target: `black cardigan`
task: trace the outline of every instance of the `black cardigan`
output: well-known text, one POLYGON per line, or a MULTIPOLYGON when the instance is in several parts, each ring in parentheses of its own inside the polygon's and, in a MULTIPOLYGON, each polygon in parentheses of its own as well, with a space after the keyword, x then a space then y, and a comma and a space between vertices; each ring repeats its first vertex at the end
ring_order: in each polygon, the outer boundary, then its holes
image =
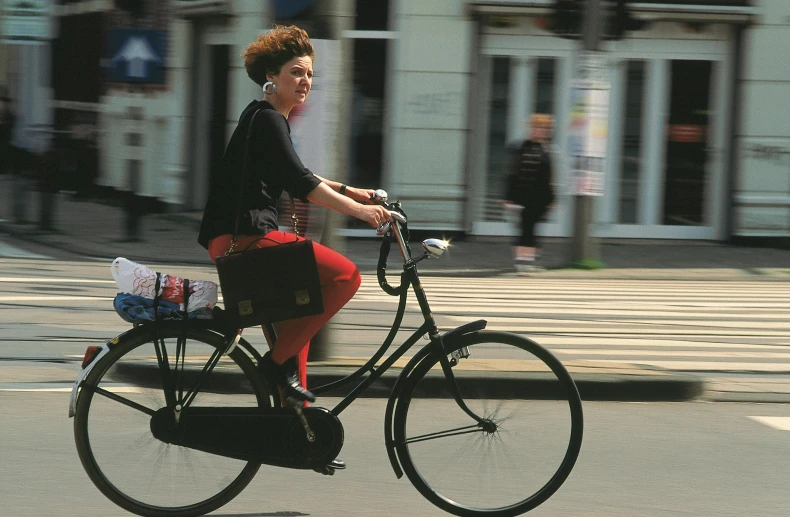
POLYGON ((290 127, 285 117, 276 111, 267 101, 253 101, 244 110, 224 154, 221 167, 212 173, 209 195, 204 212, 198 239, 199 244, 207 249, 210 240, 220 235, 233 233, 247 132, 254 113, 259 109, 251 135, 247 170, 239 226, 239 235, 263 235, 278 228, 277 204, 284 190, 294 197, 305 200, 309 193, 321 183, 302 163, 294 150, 290 135, 290 127))
POLYGON ((518 151, 513 169, 508 178, 505 196, 506 199, 520 205, 542 212, 555 201, 552 184, 552 167, 550 157, 538 142, 527 140, 522 143, 518 151))

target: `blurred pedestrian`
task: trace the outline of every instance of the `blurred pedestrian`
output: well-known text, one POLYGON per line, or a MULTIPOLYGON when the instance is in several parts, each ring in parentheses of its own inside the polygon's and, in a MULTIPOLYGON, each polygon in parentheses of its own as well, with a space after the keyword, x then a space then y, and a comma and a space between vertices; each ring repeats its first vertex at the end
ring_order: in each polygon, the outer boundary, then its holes
POLYGON ((553 131, 553 118, 546 114, 535 114, 531 117, 528 132, 529 137, 519 147, 513 168, 508 178, 505 203, 515 207, 521 211, 521 222, 520 233, 516 239, 514 252, 516 271, 523 272, 537 270, 538 246, 535 228, 538 222, 544 219, 554 203, 554 195, 552 181, 552 165, 548 150, 553 131))
MULTIPOLYGON (((306 200, 362 220, 375 228, 392 217, 383 206, 371 204, 374 191, 349 186, 317 176, 303 165, 293 147, 288 119, 293 109, 305 102, 312 87, 314 50, 306 32, 298 27, 275 26, 272 30, 259 36, 243 53, 248 76, 262 88, 263 100, 254 100, 245 107, 226 149, 221 166, 214 171, 198 240, 208 251, 212 262, 235 246, 236 250, 267 247, 304 239, 279 230, 277 203, 285 190, 291 197, 306 200), (248 130, 250 135, 249 156, 246 174, 242 173, 248 130), (243 215, 239 219, 239 235, 233 235, 238 210, 243 215)), ((314 242, 313 246, 322 288, 324 313, 275 323, 277 338, 271 351, 264 355, 260 365, 277 383, 286 395, 304 401, 314 401, 314 395, 307 390, 305 367, 309 342, 316 333, 356 292, 361 282, 360 272, 352 261, 327 247, 314 242)), ((341 462, 335 460, 329 467, 341 468, 341 462)))
POLYGON ((4 174, 11 169, 13 153, 11 143, 15 121, 15 117, 11 103, 11 98, 3 91, 0 98, 0 174, 4 174))

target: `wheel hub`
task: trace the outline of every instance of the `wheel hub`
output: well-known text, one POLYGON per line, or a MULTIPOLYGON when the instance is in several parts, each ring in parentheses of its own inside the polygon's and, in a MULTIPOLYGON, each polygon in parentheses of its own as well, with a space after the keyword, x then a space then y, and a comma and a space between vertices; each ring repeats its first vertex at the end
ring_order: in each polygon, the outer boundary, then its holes
POLYGON ((490 419, 485 419, 479 424, 484 432, 491 434, 495 433, 498 429, 498 425, 494 421, 490 419))
POLYGON ((164 407, 156 411, 152 417, 150 423, 150 428, 154 437, 168 444, 175 443, 180 435, 181 431, 176 419, 174 410, 170 408, 164 407))

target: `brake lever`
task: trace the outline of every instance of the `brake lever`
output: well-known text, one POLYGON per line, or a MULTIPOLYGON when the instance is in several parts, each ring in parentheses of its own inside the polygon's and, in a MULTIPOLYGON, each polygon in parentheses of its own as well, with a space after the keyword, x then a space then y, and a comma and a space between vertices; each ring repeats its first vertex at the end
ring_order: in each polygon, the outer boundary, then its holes
POLYGON ((378 236, 382 236, 386 234, 391 229, 391 225, 390 221, 386 221, 380 225, 376 228, 376 233, 378 236))

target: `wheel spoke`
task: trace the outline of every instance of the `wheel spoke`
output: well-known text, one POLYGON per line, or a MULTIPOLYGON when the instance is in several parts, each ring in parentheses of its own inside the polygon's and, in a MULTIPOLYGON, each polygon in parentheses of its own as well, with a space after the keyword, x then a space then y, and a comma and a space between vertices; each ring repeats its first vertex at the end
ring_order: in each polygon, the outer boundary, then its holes
POLYGON ((403 443, 413 443, 430 440, 452 436, 456 436, 461 435, 479 432, 484 432, 481 428, 479 424, 474 424, 476 425, 462 427, 454 429, 447 430, 416 436, 408 439, 403 443))
POLYGON ((199 400, 200 406, 209 408, 254 407, 269 404, 268 392, 253 362, 241 346, 228 355, 222 354, 226 344, 222 335, 209 330, 184 326, 182 322, 160 322, 158 332, 144 326, 121 336, 108 354, 99 361, 85 379, 84 391, 78 400, 74 423, 77 448, 87 473, 96 486, 122 508, 136 514, 166 516, 204 515, 214 511, 234 497, 252 480, 260 465, 168 443, 170 434, 177 431, 167 419, 155 422, 163 432, 156 437, 150 424, 159 409, 174 406, 180 387, 183 400, 199 400), (176 347, 177 339, 188 339, 188 346, 176 347), (178 349, 178 360, 166 353, 178 349), (221 372, 211 371, 215 364, 221 372))
POLYGON ((100 387, 90 387, 84 384, 83 389, 88 389, 107 398, 146 414, 150 416, 154 415, 156 411, 126 398, 100 387))
POLYGON ((397 401, 393 430, 397 453, 404 472, 423 496, 447 512, 458 515, 516 515, 529 511, 550 497, 566 479, 579 453, 583 425, 581 403, 573 381, 559 361, 534 342, 516 335, 498 332, 482 331, 451 340, 454 349, 469 345, 474 361, 467 363, 471 368, 485 370, 488 378, 481 382, 475 375, 457 374, 456 383, 465 408, 441 389, 441 367, 436 357, 428 356, 410 372, 397 401), (565 394, 565 398, 559 397, 547 398, 524 396, 532 392, 565 394), (469 412, 482 418, 482 422, 469 425, 469 412))

